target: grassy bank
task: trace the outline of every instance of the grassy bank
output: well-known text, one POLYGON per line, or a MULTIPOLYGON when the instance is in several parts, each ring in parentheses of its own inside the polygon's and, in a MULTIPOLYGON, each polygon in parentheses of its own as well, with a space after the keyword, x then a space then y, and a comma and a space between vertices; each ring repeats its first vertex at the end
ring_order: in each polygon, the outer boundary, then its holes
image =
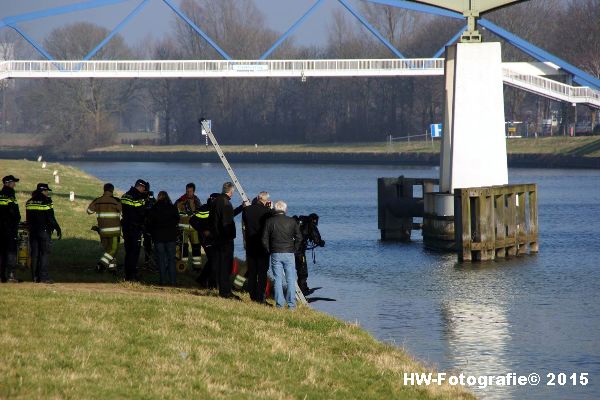
MULTIPOLYGON (((40 162, 18 160, 0 160, 0 172, 2 176, 12 174, 21 179, 16 188, 22 219, 25 220, 25 203, 38 182, 49 183, 52 190, 50 194, 53 200, 56 218, 62 229, 63 236, 62 240, 53 240, 50 262, 51 266, 50 274, 53 279, 63 282, 117 282, 120 278, 107 274, 98 274, 95 270, 95 266, 103 252, 99 244, 98 234, 90 228, 97 223, 95 215, 87 215, 86 210, 91 201, 102 194, 102 187, 104 183, 98 179, 77 169, 66 165, 55 163, 48 163, 44 170, 40 162), (60 180, 59 185, 54 183, 54 171, 58 172, 60 180), (72 203, 69 198, 71 190, 75 193, 75 199, 72 203)), ((142 270, 141 273, 144 280, 150 283, 158 282, 157 274, 152 271, 142 270)), ((180 281, 184 285, 193 285, 194 279, 193 273, 179 274, 180 281)), ((28 271, 19 271, 19 277, 24 280, 32 280, 28 271)), ((118 260, 124 259, 122 245, 117 256, 118 260)))
MULTIPOLYGON (((358 153, 439 153, 440 147, 440 141, 414 141, 408 142, 381 143, 330 144, 316 145, 257 145, 226 145, 221 147, 227 153, 358 153)), ((571 155, 585 157, 600 157, 600 137, 595 136, 587 137, 570 137, 554 136, 556 137, 524 138, 507 140, 507 149, 509 154, 530 154, 571 155)), ((143 146, 117 145, 93 150, 95 152, 214 152, 211 146, 200 145, 190 146, 143 146)))
POLYGON ((393 399, 472 398, 470 394, 448 386, 417 387, 403 386, 403 373, 430 370, 397 348, 378 342, 358 326, 345 323, 306 307, 290 312, 253 304, 245 296, 243 302, 219 299, 214 292, 189 288, 162 288, 150 285, 152 278, 149 274, 146 284, 131 284, 115 281, 114 277, 95 273, 91 268, 101 251, 95 233, 89 230, 95 219, 84 214, 88 202, 97 195, 101 184, 97 179, 67 166, 51 164, 44 171, 39 163, 22 161, 0 161, 0 175, 13 174, 22 179, 18 187, 21 206, 37 182, 52 181, 52 170, 57 169, 61 178, 61 185, 52 185, 57 218, 63 227, 64 239, 54 243, 51 272, 58 283, 51 285, 26 283, 0 284, 0 398, 138 398, 142 399, 199 398, 291 398, 308 399, 352 398, 393 399), (76 201, 68 201, 69 191, 76 191, 76 201))
MULTIPOLYGON (((1 175, 13 174, 21 179, 16 188, 22 219, 25 220, 25 203, 30 197, 38 182, 49 183, 52 190, 51 194, 55 207, 55 214, 63 232, 63 240, 53 242, 51 265, 59 267, 50 273, 54 277, 63 280, 74 279, 88 281, 106 280, 110 278, 94 273, 93 268, 102 252, 98 244, 98 236, 96 232, 90 230, 91 226, 96 224, 96 217, 88 216, 85 210, 91 201, 102 193, 102 184, 99 180, 79 170, 61 164, 49 163, 44 170, 41 163, 28 161, 0 160, 0 171, 1 175), (55 184, 53 173, 56 169, 60 179, 60 184, 55 184), (69 195, 71 191, 75 191, 75 201, 69 201, 69 195)), ((30 280, 29 275, 21 271, 21 278, 30 280)))

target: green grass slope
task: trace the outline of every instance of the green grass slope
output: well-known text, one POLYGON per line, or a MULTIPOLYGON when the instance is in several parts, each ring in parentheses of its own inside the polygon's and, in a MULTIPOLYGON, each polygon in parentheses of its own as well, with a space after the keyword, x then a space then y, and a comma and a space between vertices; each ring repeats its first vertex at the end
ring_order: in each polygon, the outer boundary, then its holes
MULTIPOLYGON (((51 285, 29 283, 0 284, 0 399, 177 399, 182 398, 209 399, 434 399, 474 398, 470 393, 447 385, 424 387, 403 386, 403 372, 431 372, 430 368, 415 360, 400 349, 377 341, 363 329, 305 307, 290 311, 254 304, 245 295, 241 302, 218 298, 216 291, 200 290, 190 287, 193 279, 183 280, 181 288, 164 288, 153 286, 154 276, 147 273, 144 285, 125 283, 110 275, 98 274, 91 269, 101 251, 96 234, 88 229, 95 221, 84 212, 88 202, 99 193, 102 182, 69 166, 50 164, 45 170, 36 162, 0 160, 0 175, 13 174, 22 179, 18 186, 21 209, 35 183, 52 181, 52 171, 57 169, 61 178, 60 186, 52 184, 57 218, 63 227, 64 239, 54 243, 50 272, 58 283, 51 285), (75 190, 77 200, 70 202, 67 195, 75 190)), ((21 276, 28 279, 28 274, 21 270, 21 276)))

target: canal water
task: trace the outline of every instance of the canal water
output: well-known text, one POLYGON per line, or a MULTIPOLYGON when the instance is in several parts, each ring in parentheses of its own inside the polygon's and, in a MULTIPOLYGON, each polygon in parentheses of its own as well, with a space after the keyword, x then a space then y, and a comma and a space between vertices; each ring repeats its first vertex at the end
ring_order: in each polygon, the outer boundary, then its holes
MULTIPOLYGON (((455 255, 423 250, 420 232, 413 232, 414 241, 409 244, 380 242, 377 226, 377 178, 398 176, 438 178, 438 169, 431 167, 354 166, 342 165, 265 165, 235 164, 237 175, 249 195, 264 190, 287 202, 290 215, 316 213, 320 216, 320 229, 327 246, 316 251, 316 264, 309 263, 309 287, 321 287, 310 297, 322 299, 312 303, 312 307, 347 321, 356 322, 380 339, 402 347, 416 357, 441 370, 457 374, 474 375, 539 374, 542 382, 537 386, 486 387, 473 389, 478 396, 489 399, 599 399, 600 392, 600 171, 540 169, 510 169, 510 183, 538 183, 540 254, 526 255, 507 261, 466 264, 458 263, 455 255), (582 387, 581 374, 587 374, 588 384, 582 387), (551 380, 548 374, 555 374, 554 386, 546 384, 551 380)), ((223 167, 217 164, 163 163, 101 163, 81 162, 74 165, 125 191, 138 177, 150 180, 153 191, 167 190, 173 199, 182 194, 186 183, 194 181, 202 198, 220 189, 222 182, 229 180, 223 167)), ((239 232, 235 255, 244 257, 239 232)), ((237 194, 233 204, 242 203, 237 194)))

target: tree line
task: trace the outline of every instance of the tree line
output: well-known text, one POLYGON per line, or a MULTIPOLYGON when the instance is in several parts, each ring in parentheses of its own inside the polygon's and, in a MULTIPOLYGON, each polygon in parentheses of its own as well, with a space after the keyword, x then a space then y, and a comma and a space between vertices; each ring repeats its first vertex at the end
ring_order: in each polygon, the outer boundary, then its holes
MULTIPOLYGON (((158 129, 164 144, 192 144, 201 142, 197 120, 200 115, 213 119, 222 143, 306 143, 383 141, 388 135, 399 136, 423 134, 431 123, 441 122, 443 115, 443 77, 394 77, 356 78, 310 78, 305 80, 284 78, 254 79, 156 79, 141 80, 81 79, 19 80, 1 87, 2 131, 46 133, 49 145, 57 152, 78 152, 114 142, 116 132, 158 129)), ((531 0, 488 14, 487 18, 510 31, 564 59, 595 76, 600 76, 600 0, 531 0)), ((251 0, 182 0, 181 7, 187 15, 235 59, 257 59, 282 34, 265 27, 265 17, 251 0)), ((361 10, 368 20, 398 49, 408 58, 430 58, 465 23, 391 7, 362 2, 361 10)), ((321 46, 301 46, 290 37, 270 55, 270 59, 389 58, 395 57, 344 10, 337 10, 328 26, 328 33, 321 46)), ((93 57, 101 60, 153 59, 223 59, 218 53, 186 24, 178 20, 160 39, 131 46, 118 34, 93 57)), ((88 22, 78 22, 53 30, 44 41, 44 47, 55 59, 80 60, 110 32, 105 28, 88 22)), ((512 88, 505 87, 505 111, 507 120, 526 121, 538 131, 543 118, 570 112, 564 105, 512 88)), ((15 58, 34 59, 31 48, 5 28, 0 34, 0 43, 14 44, 15 58)), ((523 53, 504 42, 502 58, 506 61, 533 61, 523 53)), ((578 106, 578 118, 591 118, 591 110, 578 106)), ((490 32, 483 30, 484 41, 500 40, 490 32)))

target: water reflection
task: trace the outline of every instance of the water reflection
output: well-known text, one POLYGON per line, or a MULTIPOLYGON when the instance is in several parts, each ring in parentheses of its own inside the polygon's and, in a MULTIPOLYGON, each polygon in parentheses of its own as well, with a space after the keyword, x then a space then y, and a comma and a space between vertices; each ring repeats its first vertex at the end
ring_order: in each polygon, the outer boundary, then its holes
MULTIPOLYGON (((453 371, 475 376, 486 375, 503 375, 511 371, 508 361, 509 345, 510 340, 509 325, 506 315, 506 306, 501 304, 484 304, 462 299, 457 299, 443 303, 441 311, 442 317, 446 326, 445 338, 447 342, 448 356, 450 363, 454 365, 453 371)), ((509 387, 503 388, 490 387, 472 389, 484 398, 503 398, 512 397, 512 392, 509 387)))
MULTIPOLYGON (((320 214, 320 229, 327 246, 317 252, 317 264, 309 264, 309 285, 322 287, 314 295, 338 300, 313 302, 310 306, 345 320, 359 323, 376 337, 405 347, 410 353, 441 370, 451 370, 475 375, 537 372, 542 376, 550 372, 589 372, 591 380, 587 387, 492 387, 476 391, 480 397, 510 399, 599 399, 600 394, 600 303, 596 300, 600 289, 600 269, 598 263, 600 244, 600 171, 534 170, 510 170, 510 182, 538 182, 541 253, 505 261, 456 265, 456 256, 424 250, 416 232, 413 244, 380 243, 377 225, 376 178, 385 176, 435 177, 438 173, 430 168, 320 165, 236 165, 236 172, 249 194, 268 189, 274 198, 285 198, 293 214, 320 214)), ((187 182, 195 181, 203 198, 228 179, 221 165, 211 164, 141 163, 79 163, 83 169, 126 190, 138 177, 147 177, 157 189, 179 194, 187 182)), ((235 254, 244 258, 242 243, 237 241, 235 254)))

